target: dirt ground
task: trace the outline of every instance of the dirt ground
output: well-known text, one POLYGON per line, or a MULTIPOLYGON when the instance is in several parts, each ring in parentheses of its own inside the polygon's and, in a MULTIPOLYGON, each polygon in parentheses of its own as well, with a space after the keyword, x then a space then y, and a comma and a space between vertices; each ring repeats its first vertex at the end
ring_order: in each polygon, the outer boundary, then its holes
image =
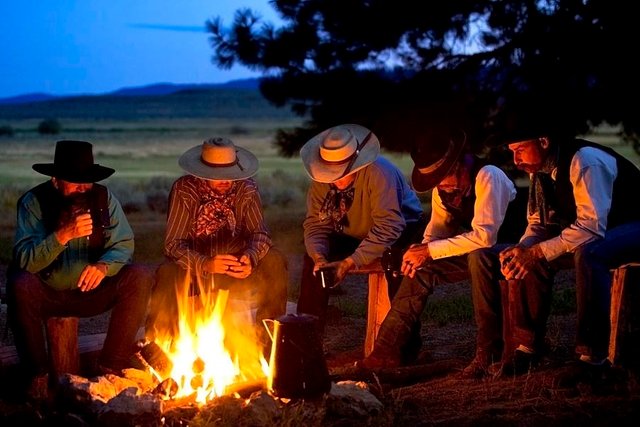
MULTIPOLYGON (((346 314, 353 305, 366 300, 366 281, 364 277, 354 276, 345 281, 330 301, 330 317, 324 343, 329 370, 335 380, 347 379, 364 380, 385 405, 391 416, 385 418, 384 425, 439 426, 618 426, 631 425, 640 415, 640 388, 637 371, 616 368, 587 373, 577 370, 574 360, 573 347, 575 317, 571 315, 552 316, 549 321, 548 343, 549 351, 541 367, 523 376, 476 380, 462 379, 458 373, 473 358, 475 341, 475 327, 473 322, 437 325, 425 318, 423 322, 423 352, 417 365, 373 374, 356 370, 354 363, 362 357, 366 322, 365 317, 346 314)), ((452 295, 469 293, 468 282, 438 287, 428 303, 433 305, 452 295)), ((81 320, 81 334, 105 332, 108 314, 97 318, 81 320)), ((300 273, 298 256, 290 259, 291 283, 298 283, 300 273)), ((0 326, 4 332, 6 306, 2 306, 0 314, 0 326)), ((571 277, 562 280, 570 281, 571 277)))
MULTIPOLYGON (((423 319, 423 352, 417 365, 363 376, 378 396, 392 409, 394 425, 431 426, 616 426, 636 424, 640 409, 640 388, 637 369, 630 370, 619 367, 584 372, 576 363, 573 348, 575 333, 575 315, 560 315, 549 318, 547 339, 548 353, 540 367, 522 376, 474 380, 461 378, 459 372, 473 357, 475 349, 475 325, 471 322, 440 326, 423 319)), ((362 342, 354 343, 356 337, 363 336, 364 320, 341 317, 330 323, 325 341, 329 351, 328 362, 334 373, 350 373, 354 358, 360 357, 362 342)), ((438 287, 430 298, 429 304, 436 304, 454 294, 469 293, 469 284, 463 283, 438 287)), ((558 286, 572 286, 572 274, 566 272, 557 278, 558 286)), ((337 299, 346 298, 357 289, 367 289, 356 284, 353 291, 347 291, 337 299)))

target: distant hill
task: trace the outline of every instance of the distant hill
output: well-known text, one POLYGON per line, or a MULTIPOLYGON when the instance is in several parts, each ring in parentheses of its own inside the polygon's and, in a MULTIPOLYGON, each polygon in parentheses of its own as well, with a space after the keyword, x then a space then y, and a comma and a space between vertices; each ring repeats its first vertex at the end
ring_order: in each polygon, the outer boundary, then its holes
POLYGON ((154 96, 167 95, 183 91, 198 90, 207 90, 220 88, 235 89, 258 89, 260 80, 256 78, 250 78, 246 79, 239 79, 217 84, 184 84, 160 83, 137 87, 123 88, 110 92, 102 94, 84 95, 58 96, 44 93, 38 93, 26 94, 4 98, 0 98, 0 105, 7 105, 31 103, 89 96, 154 96))
POLYGON ((0 98, 0 105, 13 104, 18 104, 36 102, 45 101, 58 98, 56 96, 48 94, 42 93, 34 93, 30 94, 27 94, 10 97, 4 98, 0 98))
POLYGON ((160 83, 146 86, 130 88, 124 88, 110 93, 107 95, 122 96, 158 95, 166 95, 183 91, 193 91, 217 89, 221 88, 234 89, 258 89, 259 85, 259 79, 252 78, 248 79, 233 80, 225 83, 217 84, 182 84, 160 83))
POLYGON ((258 80, 252 79, 217 85, 169 85, 161 84, 138 88, 123 89, 106 95, 92 95, 56 98, 34 102, 0 105, 0 126, 6 121, 32 119, 55 119, 59 120, 76 119, 126 120, 192 118, 251 118, 255 119, 266 118, 290 118, 295 117, 288 108, 278 108, 270 104, 262 95, 258 89, 258 80))

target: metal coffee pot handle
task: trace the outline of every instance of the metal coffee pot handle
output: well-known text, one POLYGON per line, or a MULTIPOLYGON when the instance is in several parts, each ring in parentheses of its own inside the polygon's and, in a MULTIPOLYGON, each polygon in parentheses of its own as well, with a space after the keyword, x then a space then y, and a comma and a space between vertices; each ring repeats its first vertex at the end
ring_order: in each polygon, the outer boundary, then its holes
POLYGON ((273 335, 275 328, 273 325, 275 325, 275 321, 276 320, 267 318, 262 320, 264 326, 272 342, 274 341, 274 335, 273 335), (272 326, 271 329, 268 323, 270 322, 272 326))

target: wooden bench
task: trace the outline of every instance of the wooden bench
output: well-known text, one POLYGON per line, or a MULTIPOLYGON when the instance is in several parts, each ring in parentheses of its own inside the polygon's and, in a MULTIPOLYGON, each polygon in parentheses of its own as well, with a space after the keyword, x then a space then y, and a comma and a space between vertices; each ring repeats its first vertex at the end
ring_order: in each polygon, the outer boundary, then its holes
POLYGON ((364 274, 368 275, 368 293, 367 316, 367 323, 364 348, 364 357, 368 356, 373 349, 378 332, 383 321, 390 309, 390 303, 388 295, 388 284, 379 258, 370 264, 349 271, 348 274, 364 274))

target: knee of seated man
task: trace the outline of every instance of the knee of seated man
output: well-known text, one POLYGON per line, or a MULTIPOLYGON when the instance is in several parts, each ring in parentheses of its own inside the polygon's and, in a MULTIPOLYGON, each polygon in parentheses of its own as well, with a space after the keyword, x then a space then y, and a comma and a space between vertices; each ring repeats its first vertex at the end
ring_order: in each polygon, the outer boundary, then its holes
POLYGON ((404 276, 399 288, 404 290, 403 294, 409 290, 411 294, 423 294, 427 296, 432 295, 434 288, 434 278, 432 273, 427 267, 416 272, 415 276, 412 278, 404 276))

